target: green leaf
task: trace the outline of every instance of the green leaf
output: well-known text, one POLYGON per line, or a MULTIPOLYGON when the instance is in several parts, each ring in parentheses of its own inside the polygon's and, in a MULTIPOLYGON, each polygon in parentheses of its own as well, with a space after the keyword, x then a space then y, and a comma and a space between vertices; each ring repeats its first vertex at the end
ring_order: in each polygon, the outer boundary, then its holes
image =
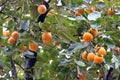
POLYGON ((64 66, 69 65, 70 61, 71 60, 66 59, 62 59, 64 60, 61 60, 60 64, 57 66, 64 66))
POLYGON ((30 58, 35 58, 34 53, 30 51, 26 51, 25 53, 24 51, 24 55, 30 58))
POLYGON ((74 60, 75 63, 80 66, 85 67, 86 66, 84 62, 80 61, 78 61, 74 60))
POLYGON ((114 44, 113 40, 107 38, 105 39, 104 40, 105 44, 110 48, 112 49, 115 48, 115 44, 114 44))
POLYGON ((76 21, 76 18, 70 17, 67 18, 72 21, 76 21))
POLYGON ((82 16, 77 16, 76 18, 77 22, 79 20, 86 20, 86 18, 82 16))
POLYGON ((101 13, 97 11, 95 11, 91 13, 88 15, 88 20, 92 20, 95 21, 99 18, 101 17, 101 13))
POLYGON ((0 27, 0 36, 4 35, 3 34, 3 28, 0 27))
POLYGON ((76 44, 71 44, 69 48, 68 47, 69 52, 67 53, 72 53, 78 50, 79 49, 81 49, 87 47, 89 43, 74 43, 76 44))
POLYGON ((30 20, 29 20, 22 22, 20 25, 21 28, 19 29, 24 29, 25 30, 29 27, 30 23, 30 20))
POLYGON ((113 63, 119 62, 118 58, 114 55, 113 54, 111 61, 113 63))

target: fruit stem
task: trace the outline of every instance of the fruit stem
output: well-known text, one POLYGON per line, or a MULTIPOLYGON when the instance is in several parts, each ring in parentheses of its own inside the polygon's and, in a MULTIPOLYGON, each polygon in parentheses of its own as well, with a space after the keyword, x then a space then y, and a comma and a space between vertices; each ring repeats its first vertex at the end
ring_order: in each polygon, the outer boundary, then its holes
POLYGON ((24 69, 20 64, 15 61, 14 62, 15 64, 19 66, 23 71, 24 69))

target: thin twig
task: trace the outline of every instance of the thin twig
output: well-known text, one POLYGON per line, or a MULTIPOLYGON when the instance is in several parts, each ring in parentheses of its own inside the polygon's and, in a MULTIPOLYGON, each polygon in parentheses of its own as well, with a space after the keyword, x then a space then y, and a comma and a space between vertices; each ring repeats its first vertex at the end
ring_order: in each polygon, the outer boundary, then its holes
POLYGON ((41 3, 34 1, 36 0, 29 0, 37 6, 41 3))
POLYGON ((101 69, 103 76, 103 80, 106 80, 106 75, 104 71, 103 66, 101 69))
POLYGON ((1 6, 5 5, 9 0, 6 0, 5 2, 0 5, 1 6))
POLYGON ((20 64, 15 61, 13 62, 17 65, 22 69, 25 70, 20 64))
MULTIPOLYGON (((13 19, 16 23, 19 23, 17 18, 13 16, 8 14, 1 11, 0 12, 1 14, 6 15, 7 15, 7 19, 9 17, 13 19)), ((5 17, 5 19, 6 19, 6 18, 5 17)))

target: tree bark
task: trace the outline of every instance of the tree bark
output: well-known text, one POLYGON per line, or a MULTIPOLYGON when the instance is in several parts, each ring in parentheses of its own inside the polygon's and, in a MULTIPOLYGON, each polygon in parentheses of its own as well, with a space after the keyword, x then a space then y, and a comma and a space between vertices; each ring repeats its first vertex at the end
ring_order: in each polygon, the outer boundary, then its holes
MULTIPOLYGON (((27 57, 26 55, 24 55, 25 56, 25 60, 26 60, 26 66, 25 66, 25 78, 26 80, 33 80, 34 69, 33 68, 36 62, 36 56, 37 56, 37 53, 33 51, 31 51, 32 52, 34 53, 34 58, 27 57)), ((30 50, 29 50, 30 51, 30 50)))

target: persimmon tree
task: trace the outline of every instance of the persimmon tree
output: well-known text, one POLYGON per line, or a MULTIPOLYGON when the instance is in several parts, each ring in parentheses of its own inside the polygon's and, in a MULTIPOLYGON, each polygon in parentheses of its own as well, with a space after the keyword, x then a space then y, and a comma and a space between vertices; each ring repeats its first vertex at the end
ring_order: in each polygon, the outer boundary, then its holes
POLYGON ((10 80, 120 80, 120 62, 119 64, 120 58, 120 18, 120 0, 0 0, 0 79, 5 80, 9 79, 10 80))

